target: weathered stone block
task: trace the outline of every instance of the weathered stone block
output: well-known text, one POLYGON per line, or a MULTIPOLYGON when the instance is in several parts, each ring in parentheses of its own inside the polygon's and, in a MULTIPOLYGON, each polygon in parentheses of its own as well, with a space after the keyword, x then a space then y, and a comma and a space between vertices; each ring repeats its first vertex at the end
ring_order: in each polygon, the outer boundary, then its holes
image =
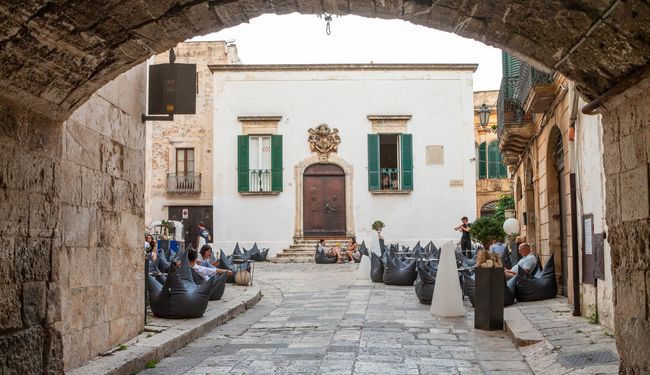
MULTIPOLYGON (((84 294, 87 296, 82 303, 83 307, 82 314, 82 325, 84 329, 89 328, 106 321, 106 309, 109 302, 105 298, 105 288, 103 287, 91 287, 85 288, 84 294)), ((121 302, 127 302, 128 296, 121 302)))
POLYGON ((29 235, 32 237, 45 237, 50 238, 54 237, 58 223, 59 211, 60 206, 58 202, 49 201, 44 195, 38 194, 32 194, 29 203, 29 235))
POLYGON ((60 286, 56 283, 48 283, 47 288, 47 292, 46 296, 47 300, 46 305, 46 324, 51 325, 57 322, 60 322, 62 318, 61 307, 61 290, 60 286))
POLYGON ((46 301, 47 303, 46 294, 47 290, 45 281, 38 282, 23 283, 22 295, 23 323, 28 326, 42 323, 45 317, 46 311, 46 301))
POLYGON ((63 358, 63 347, 61 334, 58 330, 51 326, 49 326, 46 331, 45 350, 43 363, 47 374, 56 375, 64 373, 63 358))
POLYGON ((603 159, 604 169, 607 174, 611 174, 620 173, 621 169, 621 158, 620 147, 618 143, 617 143, 603 148, 603 159))
POLYGON ((123 178, 124 172, 124 146, 121 144, 111 139, 102 138, 100 150, 101 150, 101 171, 117 178, 123 178))
POLYGON ((43 371, 43 351, 45 336, 45 332, 41 326, 37 325, 29 328, 12 334, 0 336, 0 363, 3 374, 41 374, 43 371))
POLYGON ((81 205, 82 187, 82 175, 81 168, 75 163, 64 161, 61 166, 61 188, 60 192, 61 202, 70 204, 71 205, 81 205))
POLYGON ((21 236, 27 236, 29 227, 28 223, 29 217, 29 194, 25 192, 6 190, 0 190, 0 212, 3 212, 0 216, 0 237, 21 236))
MULTIPOLYGON (((644 131, 640 130, 632 134, 621 137, 620 144, 620 158, 622 165, 622 171, 629 171, 647 163, 645 145, 645 140, 644 131)), ((608 171, 608 173, 614 173, 609 171, 608 171)))
POLYGON ((79 165, 98 170, 100 169, 101 156, 100 151, 100 134, 76 121, 67 121, 65 124, 64 151, 64 159, 75 163, 79 165))
POLYGON ((109 342, 110 332, 110 324, 106 322, 103 322, 91 327, 90 328, 90 336, 91 352, 91 356, 94 356, 104 351, 111 346, 109 342))
POLYGON ((48 281, 51 269, 50 262, 51 240, 42 238, 28 238, 26 243, 21 242, 17 242, 15 248, 15 256, 16 260, 15 267, 17 274, 17 280, 22 282, 35 281, 48 281))
POLYGON ((90 351, 91 347, 90 340, 90 329, 84 329, 86 330, 66 331, 62 334, 63 354, 64 369, 68 369, 80 366, 82 364, 91 358, 90 351))
MULTIPOLYGON (((16 284, 9 284, 7 285, 3 285, 2 289, 3 291, 0 295, 0 330, 18 329, 22 326, 21 312, 20 285, 16 284)), ((1 335, 0 340, 2 340, 1 335)))
POLYGON ((116 345, 123 342, 136 335, 139 331, 140 327, 143 323, 142 321, 138 321, 136 316, 129 316, 119 319, 110 321, 109 325, 110 333, 110 345, 116 345))
POLYGON ((66 204, 62 204, 61 213, 64 240, 62 244, 66 246, 87 247, 97 242, 98 225, 97 212, 95 208, 72 206, 66 204))
POLYGON ((605 183, 606 183, 606 191, 607 193, 605 201, 607 214, 606 219, 608 226, 618 225, 621 221, 620 191, 620 178, 618 174, 610 174, 612 175, 607 175, 605 183))
POLYGON ((15 281, 14 274, 15 265, 14 250, 14 237, 0 237, 0 284, 10 284, 15 281))
POLYGON ((650 181, 648 178, 648 166, 645 164, 627 172, 622 173, 620 178, 621 210, 621 217, 622 221, 626 221, 644 219, 650 217, 650 204, 649 191, 650 181))

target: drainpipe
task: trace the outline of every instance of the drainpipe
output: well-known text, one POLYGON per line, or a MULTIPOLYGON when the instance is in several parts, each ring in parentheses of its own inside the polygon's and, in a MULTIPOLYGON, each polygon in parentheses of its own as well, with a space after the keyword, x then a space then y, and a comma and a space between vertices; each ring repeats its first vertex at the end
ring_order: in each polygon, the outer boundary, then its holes
POLYGON ((578 95, 574 86, 572 90, 573 95, 571 103, 571 112, 569 132, 569 144, 570 172, 569 176, 570 180, 570 196, 571 218, 572 250, 572 268, 573 280, 572 285, 574 300, 573 316, 581 316, 580 274, 579 263, 578 232, 576 174, 575 133, 575 126, 577 121, 578 101, 578 95))

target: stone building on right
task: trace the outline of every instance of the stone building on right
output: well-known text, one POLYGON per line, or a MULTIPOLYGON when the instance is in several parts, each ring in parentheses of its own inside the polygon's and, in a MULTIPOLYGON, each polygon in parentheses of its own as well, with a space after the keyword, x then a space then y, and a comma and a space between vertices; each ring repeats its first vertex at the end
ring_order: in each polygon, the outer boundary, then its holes
POLYGON ((587 104, 578 96, 575 84, 558 73, 545 73, 503 51, 503 76, 497 103, 497 134, 499 146, 512 177, 517 218, 520 223, 520 240, 529 242, 544 264, 553 256, 559 293, 568 297, 569 303, 574 304, 574 313, 594 318, 610 329, 614 329, 614 313, 610 247, 607 241, 607 225, 605 219, 605 175, 603 167, 603 131, 600 115, 584 115, 580 110, 587 104))

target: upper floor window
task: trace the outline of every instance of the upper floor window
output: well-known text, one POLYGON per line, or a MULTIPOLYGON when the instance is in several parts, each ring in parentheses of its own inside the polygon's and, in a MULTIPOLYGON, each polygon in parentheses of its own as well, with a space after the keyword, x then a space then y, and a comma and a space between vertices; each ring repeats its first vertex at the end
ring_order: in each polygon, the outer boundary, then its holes
POLYGON ((370 191, 409 191, 413 190, 413 171, 412 134, 368 134, 368 178, 370 191))
POLYGON ((238 138, 238 192, 278 192, 282 191, 282 135, 240 135, 238 138))
POLYGON ((478 148, 478 159, 479 179, 507 178, 507 168, 503 162, 501 152, 500 152, 496 141, 493 141, 488 144, 482 142, 478 148))
POLYGON ((194 173, 194 148, 177 148, 176 151, 176 174, 180 175, 184 175, 194 173))

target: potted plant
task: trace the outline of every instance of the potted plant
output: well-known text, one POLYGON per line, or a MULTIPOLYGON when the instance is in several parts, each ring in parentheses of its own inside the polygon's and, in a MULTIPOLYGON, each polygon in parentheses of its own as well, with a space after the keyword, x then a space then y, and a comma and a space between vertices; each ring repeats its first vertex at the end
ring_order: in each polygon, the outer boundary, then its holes
POLYGON ((381 231, 385 228, 385 224, 381 221, 379 220, 377 220, 372 223, 372 230, 376 231, 378 235, 379 238, 382 239, 381 235, 381 231))
POLYGON ((476 220, 471 227, 471 235, 480 242, 484 247, 478 251, 475 274, 475 328, 487 330, 503 330, 503 318, 505 278, 501 258, 496 254, 488 251, 489 247, 505 237, 501 221, 495 217, 485 216, 476 220))

